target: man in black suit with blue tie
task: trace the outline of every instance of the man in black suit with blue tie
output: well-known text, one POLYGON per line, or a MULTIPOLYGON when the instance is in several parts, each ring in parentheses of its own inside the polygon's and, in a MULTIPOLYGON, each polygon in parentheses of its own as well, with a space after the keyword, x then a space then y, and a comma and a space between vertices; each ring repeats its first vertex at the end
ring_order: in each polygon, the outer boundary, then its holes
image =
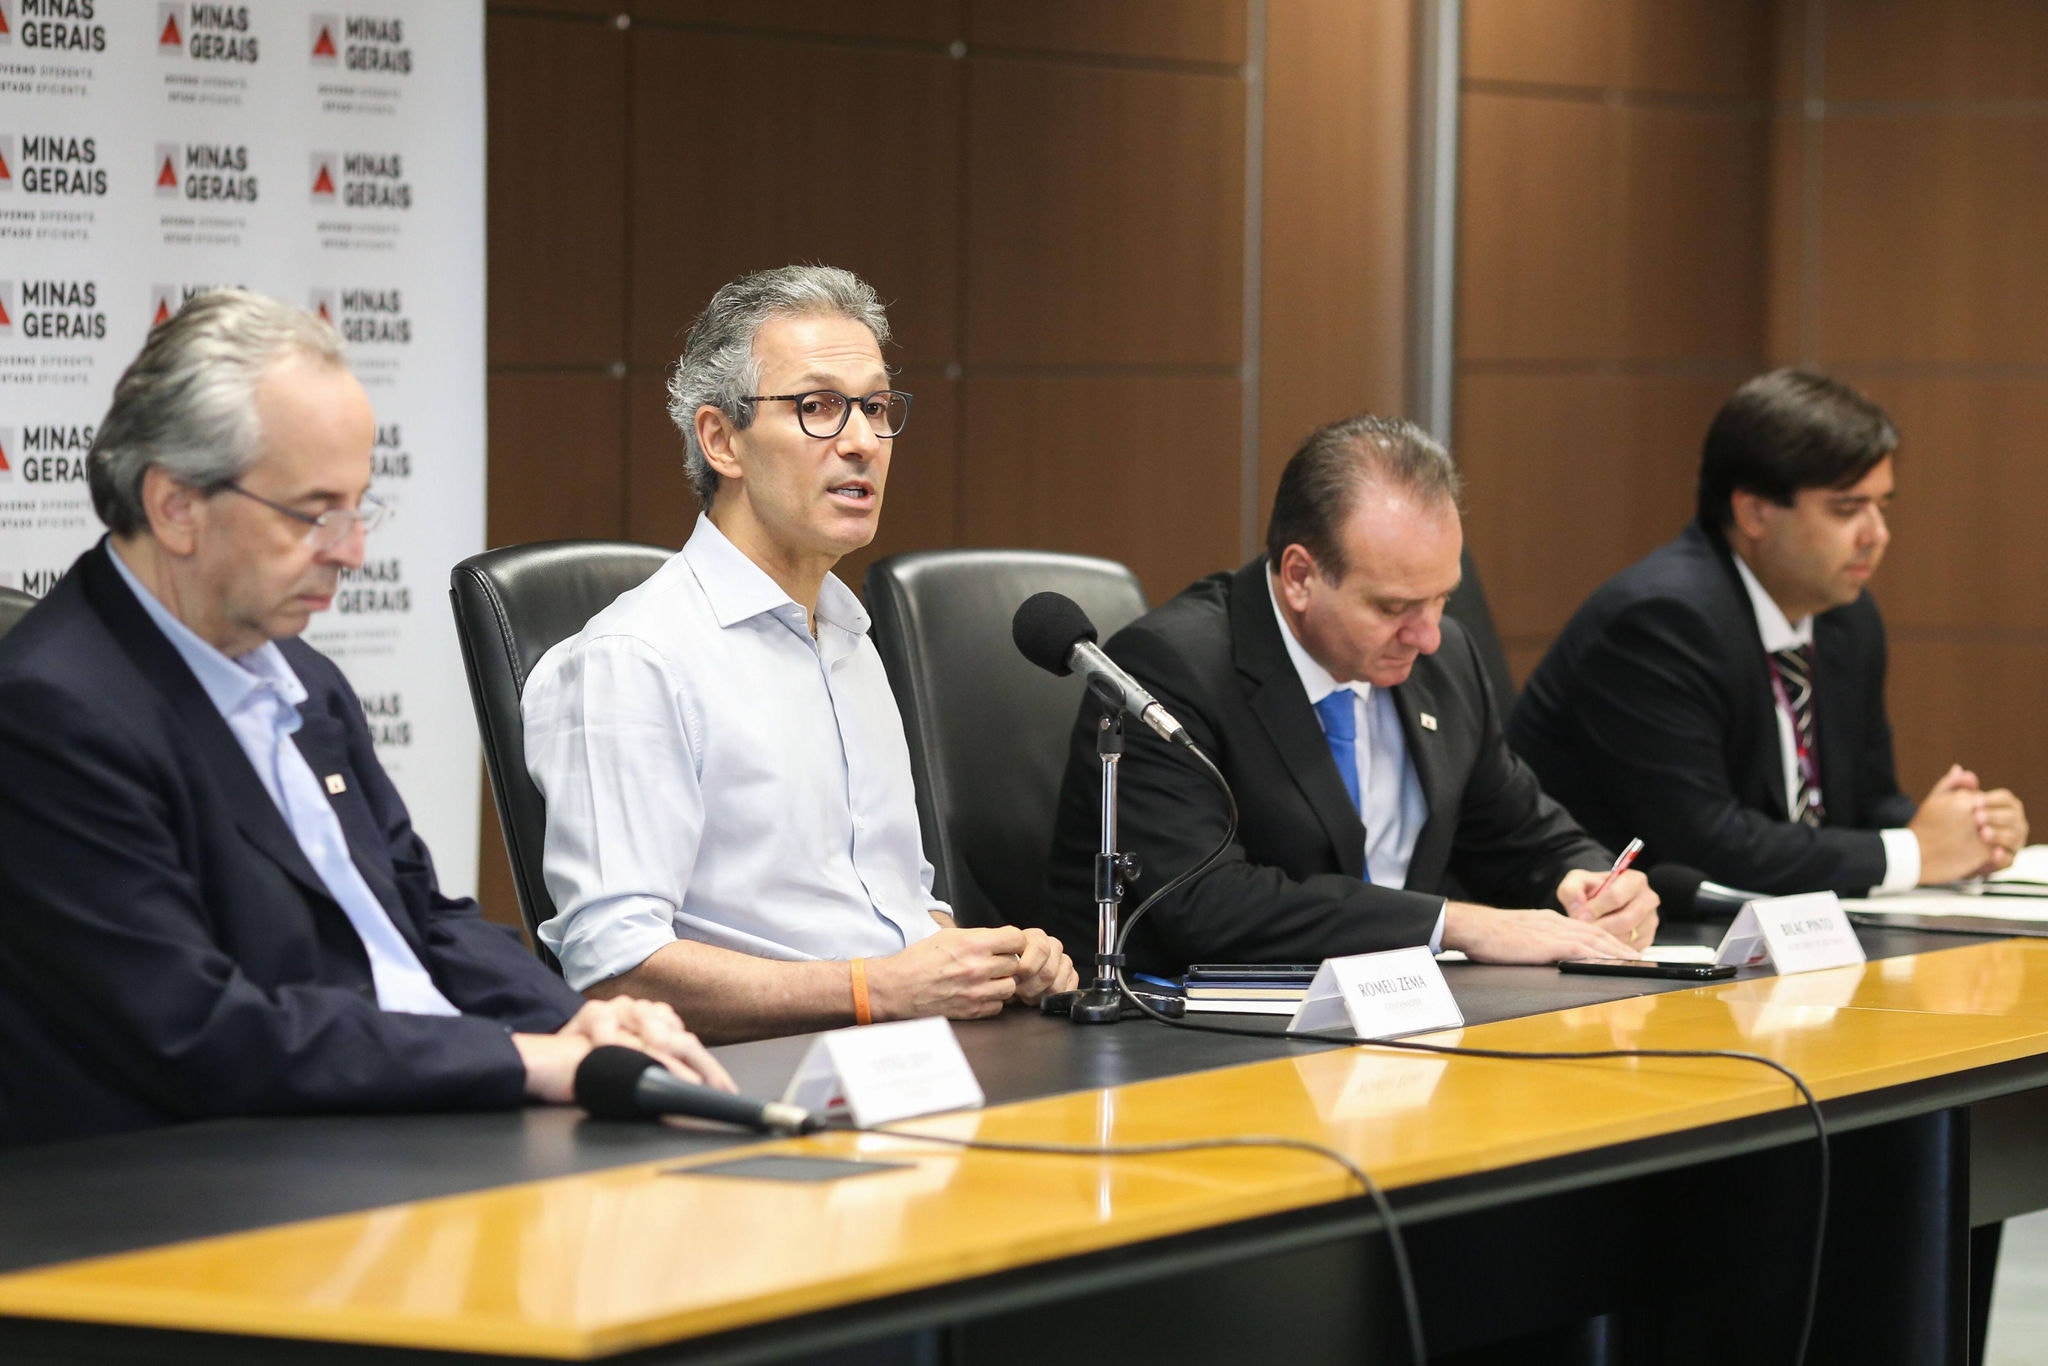
MULTIPOLYGON (((1457 473, 1443 447, 1411 423, 1370 416, 1334 423, 1312 434, 1282 472, 1264 554, 1240 569, 1207 577, 1112 637, 1104 649, 1171 710, 1231 783, 1242 817, 1234 843, 1215 866, 1161 904, 1131 933, 1132 966, 1175 973, 1191 962, 1296 962, 1422 944, 1506 963, 1635 956, 1654 939, 1657 900, 1640 873, 1626 872, 1593 898, 1614 857, 1579 829, 1503 744, 1499 714, 1471 640, 1443 611, 1461 576, 1457 473)), ((1227 805, 1186 753, 1133 726, 1120 765, 1120 843, 1144 865, 1130 904, 1199 861, 1225 834, 1227 805)), ((1099 779, 1094 734, 1101 707, 1090 695, 1077 721, 1060 798, 1042 924, 1067 943, 1092 943, 1099 779)))
POLYGON ((732 1084, 668 1006, 636 1001, 585 1002, 468 902, 441 895, 426 849, 374 753, 360 705, 337 667, 296 638, 362 554, 383 510, 368 492, 375 421, 328 325, 260 295, 224 290, 199 296, 153 333, 120 380, 88 461, 91 494, 110 531, 0 643, 0 1147, 217 1115, 471 1108, 569 1099, 575 1066, 596 1043, 631 1043, 690 1078, 732 1084))

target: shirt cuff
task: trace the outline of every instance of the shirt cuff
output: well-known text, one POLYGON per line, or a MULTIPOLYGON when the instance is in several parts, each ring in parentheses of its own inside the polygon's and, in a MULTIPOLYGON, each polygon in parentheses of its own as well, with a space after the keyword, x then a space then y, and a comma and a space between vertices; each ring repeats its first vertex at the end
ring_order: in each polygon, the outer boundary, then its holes
POLYGON ((538 926, 538 937, 560 961, 565 982, 579 992, 631 970, 677 938, 673 908, 663 900, 643 895, 629 895, 586 903, 565 914, 559 914, 538 926))
POLYGON ((1908 827, 1880 830, 1886 856, 1886 873, 1878 889, 1886 892, 1910 889, 1919 884, 1921 872, 1921 854, 1916 835, 1908 827))
POLYGON ((1430 950, 1433 955, 1440 954, 1442 950, 1442 939, 1445 927, 1448 903, 1447 898, 1440 907, 1428 944, 1430 950))

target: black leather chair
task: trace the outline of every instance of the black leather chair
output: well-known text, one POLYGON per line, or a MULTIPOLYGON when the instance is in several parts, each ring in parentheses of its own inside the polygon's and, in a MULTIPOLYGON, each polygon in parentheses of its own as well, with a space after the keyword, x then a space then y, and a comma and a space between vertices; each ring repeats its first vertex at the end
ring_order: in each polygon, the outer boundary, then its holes
POLYGON ((1021 657, 1011 639, 1011 618, 1022 601, 1041 590, 1063 592, 1086 610, 1104 640, 1147 609, 1143 590, 1130 570, 1112 561, 1057 553, 1016 550, 950 550, 909 553, 884 559, 868 569, 863 585, 875 641, 905 720, 926 854, 935 869, 935 889, 965 926, 1016 923, 1036 910, 1070 733, 1080 706, 1082 682, 1045 673, 1021 657))
POLYGON ((24 591, 0 586, 0 636, 4 636, 16 624, 36 605, 38 599, 24 591))
POLYGON ((642 583, 672 555, 673 551, 626 542, 569 539, 508 547, 470 557, 454 567, 451 577, 451 599, 492 789, 510 859, 521 915, 536 954, 559 971, 559 965, 539 940, 536 928, 555 913, 541 872, 546 807, 525 766, 521 695, 532 668, 551 646, 579 632, 588 620, 622 593, 642 583))
POLYGON ((1498 633, 1486 600, 1478 571, 1468 546, 1461 553, 1462 580, 1446 607, 1446 614, 1458 621, 1475 643, 1503 724, 1516 699, 1517 693, 1498 633))

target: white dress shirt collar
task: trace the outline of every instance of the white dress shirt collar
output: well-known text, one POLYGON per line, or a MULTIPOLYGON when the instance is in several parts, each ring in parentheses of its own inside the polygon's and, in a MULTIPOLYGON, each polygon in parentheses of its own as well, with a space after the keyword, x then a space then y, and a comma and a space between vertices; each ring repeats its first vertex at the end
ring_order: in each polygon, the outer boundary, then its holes
POLYGON ((1271 603, 1288 656, 1299 676, 1311 706, 1318 704, 1331 693, 1341 688, 1348 688, 1362 699, 1370 699, 1372 689, 1370 684, 1361 680, 1346 684, 1338 682, 1331 673, 1312 657, 1297 639, 1281 607, 1269 572, 1265 576, 1271 603))
POLYGON ((148 616, 187 664, 217 710, 225 717, 237 713, 256 689, 269 686, 293 709, 307 700, 307 691, 275 643, 268 641, 238 658, 231 658, 195 633, 156 598, 124 560, 110 539, 107 550, 116 570, 148 616))
MULTIPOLYGON (((777 609, 796 608, 795 625, 806 635, 809 628, 803 610, 774 579, 730 540, 707 515, 700 513, 692 534, 682 553, 703 589, 718 624, 726 628, 761 614, 774 614, 787 623, 792 614, 777 609)), ((866 635, 872 621, 854 593, 834 574, 828 573, 821 587, 816 608, 817 619, 851 635, 866 635)))
POLYGON ((1813 619, 1810 613, 1795 624, 1788 620, 1783 611, 1761 584, 1751 569, 1738 553, 1733 556, 1740 577, 1752 604, 1761 640, 1767 653, 1802 646, 1811 646, 1813 639, 1813 619))

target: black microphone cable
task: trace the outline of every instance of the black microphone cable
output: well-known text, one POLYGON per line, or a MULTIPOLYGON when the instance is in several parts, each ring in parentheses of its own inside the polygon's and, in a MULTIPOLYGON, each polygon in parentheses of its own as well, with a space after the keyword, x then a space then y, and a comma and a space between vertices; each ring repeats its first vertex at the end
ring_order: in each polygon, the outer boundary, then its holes
MULTIPOLYGON (((1826 1223, 1830 1200, 1831 1152, 1825 1118, 1810 1086, 1791 1067, 1764 1055, 1736 1050, 1694 1049, 1616 1049, 1585 1051, 1522 1051, 1392 1040, 1370 1040, 1347 1034, 1278 1032, 1172 1017, 1155 1009, 1131 988, 1123 963, 1125 945, 1132 931, 1153 906, 1213 866, 1226 852, 1236 836, 1240 811, 1228 782, 1208 755, 1190 741, 1182 745, 1224 797, 1229 811, 1225 835, 1200 861, 1165 882, 1122 921, 1117 940, 1115 974, 1124 996, 1148 1017, 1172 1028, 1237 1037, 1317 1043, 1340 1047, 1365 1046, 1500 1060, 1574 1061, 1608 1059, 1728 1059, 1767 1067, 1788 1079, 1797 1091, 1811 1119, 1817 1143, 1817 1201, 1807 1296, 1793 1361, 1798 1366, 1805 1362, 1818 1310, 1826 1223)), ((1366 1185, 1385 1223, 1416 1362, 1424 1361, 1419 1303, 1410 1265, 1388 1202, 1360 1167, 1355 1169, 1362 1184, 1366 1185)))

